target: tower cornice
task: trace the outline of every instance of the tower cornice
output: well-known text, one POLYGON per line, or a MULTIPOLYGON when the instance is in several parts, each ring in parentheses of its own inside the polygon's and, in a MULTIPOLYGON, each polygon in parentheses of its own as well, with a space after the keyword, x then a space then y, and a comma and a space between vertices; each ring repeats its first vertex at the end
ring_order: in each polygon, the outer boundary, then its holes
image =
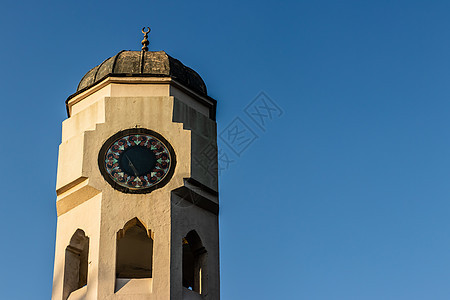
POLYGON ((82 100, 100 90, 110 84, 155 84, 168 85, 177 89, 180 90, 194 99, 200 104, 209 108, 209 118, 215 121, 216 119, 216 114, 217 100, 207 95, 202 94, 190 89, 176 80, 170 77, 147 75, 135 76, 131 77, 123 74, 109 74, 108 76, 94 85, 87 89, 84 89, 77 92, 68 97, 65 102, 68 117, 72 116, 72 106, 82 101, 82 100))

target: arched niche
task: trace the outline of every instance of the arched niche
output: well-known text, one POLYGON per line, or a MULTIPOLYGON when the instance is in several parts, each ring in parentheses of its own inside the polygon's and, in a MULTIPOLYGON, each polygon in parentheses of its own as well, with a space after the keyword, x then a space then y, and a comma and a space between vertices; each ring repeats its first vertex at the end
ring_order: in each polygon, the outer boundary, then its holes
POLYGON ((139 219, 134 218, 127 222, 122 229, 117 232, 117 246, 116 269, 116 278, 124 278, 128 279, 137 278, 152 278, 153 256, 153 239, 151 235, 151 231, 146 229, 146 228, 139 219))
POLYGON ((84 230, 78 229, 73 235, 68 246, 66 247, 65 254, 63 294, 63 298, 64 300, 68 299, 71 293, 87 285, 88 271, 89 238, 85 234, 84 230))
POLYGON ((182 240, 182 279, 184 287, 200 294, 206 294, 207 286, 207 252, 199 236, 195 230, 191 230, 182 240))

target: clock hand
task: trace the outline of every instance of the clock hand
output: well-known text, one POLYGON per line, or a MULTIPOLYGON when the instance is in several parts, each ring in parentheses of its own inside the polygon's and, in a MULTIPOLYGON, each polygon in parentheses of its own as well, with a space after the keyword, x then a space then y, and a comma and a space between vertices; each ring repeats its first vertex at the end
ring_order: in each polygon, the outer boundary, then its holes
POLYGON ((125 153, 124 155, 126 159, 127 157, 127 159, 129 163, 129 165, 132 169, 136 177, 138 177, 138 174, 137 170, 129 158, 125 153))

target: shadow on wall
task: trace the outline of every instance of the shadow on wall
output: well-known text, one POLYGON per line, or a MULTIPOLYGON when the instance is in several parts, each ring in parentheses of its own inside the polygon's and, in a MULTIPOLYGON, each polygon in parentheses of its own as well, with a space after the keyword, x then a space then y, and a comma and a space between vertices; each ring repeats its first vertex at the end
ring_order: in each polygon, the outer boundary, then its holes
POLYGON ((183 286, 182 300, 203 300, 204 298, 198 293, 184 287, 183 286))

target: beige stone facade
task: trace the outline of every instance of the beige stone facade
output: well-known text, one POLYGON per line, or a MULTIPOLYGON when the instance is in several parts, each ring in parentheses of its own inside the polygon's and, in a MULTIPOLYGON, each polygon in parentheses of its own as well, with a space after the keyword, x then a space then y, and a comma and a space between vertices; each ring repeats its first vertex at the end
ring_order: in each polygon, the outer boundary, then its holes
POLYGON ((52 300, 93 299, 156 299, 160 300, 179 299, 199 299, 214 300, 219 299, 219 243, 218 210, 217 155, 215 111, 215 100, 195 92, 176 82, 170 77, 107 77, 102 81, 70 98, 67 102, 69 118, 62 123, 62 140, 59 150, 57 185, 57 210, 58 216, 52 300), (118 132, 129 128, 145 128, 159 133, 171 144, 176 156, 176 165, 172 178, 162 187, 146 194, 133 194, 120 192, 106 182, 99 169, 99 151, 107 139, 118 132), (144 257, 150 251, 151 260, 144 273, 128 278, 118 277, 119 260, 145 248, 144 257), (125 250, 118 250, 123 237, 129 228, 134 228, 136 234, 142 234, 143 238, 125 250), (187 259, 183 246, 188 243, 192 249, 189 267, 183 260, 187 259), (183 268, 192 268, 187 279, 183 268))

